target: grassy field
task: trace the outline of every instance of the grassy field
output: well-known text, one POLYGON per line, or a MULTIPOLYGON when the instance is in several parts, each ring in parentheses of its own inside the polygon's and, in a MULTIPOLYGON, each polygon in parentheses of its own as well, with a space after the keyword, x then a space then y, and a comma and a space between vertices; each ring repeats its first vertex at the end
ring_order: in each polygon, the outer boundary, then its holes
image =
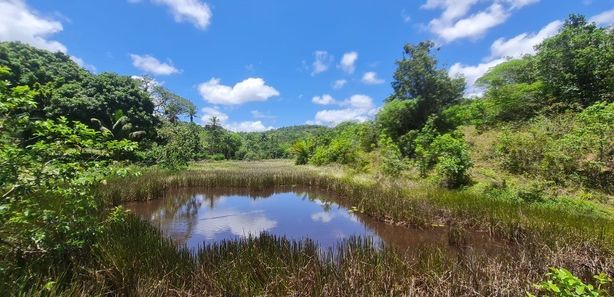
POLYGON ((459 252, 451 254, 437 247, 402 252, 388 247, 380 249, 364 238, 354 238, 340 243, 337 249, 322 256, 312 241, 291 241, 269 235, 208 245, 195 253, 176 247, 155 228, 131 215, 123 219, 109 222, 106 230, 93 251, 93 263, 71 276, 73 285, 57 291, 63 295, 94 295, 117 294, 129 296, 381 296, 523 296, 532 289, 532 284, 541 280, 548 267, 564 267, 586 280, 602 271, 614 276, 614 221, 608 210, 595 207, 581 209, 569 204, 527 204, 479 196, 470 192, 441 190, 418 184, 410 180, 390 180, 348 173, 339 167, 294 166, 290 161, 261 161, 257 162, 210 162, 193 164, 186 170, 176 172, 149 170, 135 177, 111 179, 98 192, 103 202, 110 206, 119 205, 125 201, 155 199, 169 189, 181 187, 245 187, 261 189, 282 185, 308 186, 333 193, 346 204, 360 212, 391 224, 416 226, 422 228, 449 228, 449 243, 459 252), (506 247, 496 254, 475 253, 465 239, 466 230, 483 233, 506 247))

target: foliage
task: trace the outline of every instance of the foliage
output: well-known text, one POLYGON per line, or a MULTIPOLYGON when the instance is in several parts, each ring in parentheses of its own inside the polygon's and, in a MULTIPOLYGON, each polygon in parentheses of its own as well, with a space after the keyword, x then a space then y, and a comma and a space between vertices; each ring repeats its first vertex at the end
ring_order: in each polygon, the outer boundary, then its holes
POLYGON ((535 285, 535 287, 539 292, 537 296, 529 293, 526 295, 533 297, 541 296, 564 297, 590 297, 607 296, 607 292, 601 288, 612 282, 611 277, 604 273, 593 276, 596 283, 596 287, 591 284, 586 284, 580 279, 564 268, 551 268, 550 271, 546 275, 548 279, 535 285))
POLYGON ((392 138, 396 139, 410 130, 420 129, 431 115, 438 114, 446 107, 457 102, 461 99, 465 85, 464 78, 450 78, 446 69, 438 68, 437 61, 431 52, 435 45, 431 42, 422 42, 416 45, 405 44, 404 51, 407 56, 397 62, 397 69, 394 74, 395 80, 392 84, 394 91, 387 101, 393 105, 389 107, 384 107, 385 112, 382 116, 381 123, 392 138), (409 100, 414 103, 391 103, 396 100, 405 101, 409 100))
MULTIPOLYGON (((72 122, 63 117, 56 119, 36 120, 30 115, 38 107, 34 100, 37 94, 26 86, 11 87, 8 81, 0 81, 0 110, 2 114, 0 121, 0 182, 0 236, 2 240, 0 247, 0 280, 4 281, 13 274, 37 265, 52 267, 48 271, 61 271, 76 259, 94 243, 95 237, 100 231, 99 204, 92 194, 91 189, 109 175, 119 173, 110 158, 118 152, 133 151, 139 147, 136 143, 126 140, 113 140, 79 122, 72 122), (53 263, 62 264, 55 268, 53 263)), ((0 67, 0 76, 9 73, 7 69, 0 67)))
POLYGON ((379 139, 378 144, 379 149, 379 153, 383 158, 381 171, 386 175, 394 177, 398 177, 405 168, 406 170, 406 165, 402 157, 402 155, 399 149, 389 136, 382 134, 379 139))
POLYGON ((152 164, 158 164, 164 168, 173 169, 181 168, 187 166, 189 161, 203 159, 205 154, 204 148, 201 144, 200 134, 202 130, 196 124, 190 123, 165 123, 158 131, 158 135, 160 144, 156 144, 146 153, 146 161, 152 164))
POLYGON ((38 108, 30 112, 34 118, 55 119, 63 116, 72 121, 77 121, 88 124, 93 128, 106 127, 112 127, 115 123, 114 114, 120 109, 133 131, 144 131, 147 137, 155 138, 155 130, 158 120, 153 114, 154 106, 148 93, 142 90, 138 82, 129 77, 110 73, 105 73, 94 75, 84 70, 62 53, 53 53, 15 42, 1 42, 0 47, 0 66, 6 66, 11 70, 11 74, 5 78, 11 84, 28 86, 36 92, 33 98, 38 108), (101 123, 91 123, 91 118, 96 118, 101 123))
POLYGON ((292 145, 291 150, 292 153, 295 157, 295 165, 304 165, 308 163, 310 157, 313 153, 314 149, 314 144, 313 140, 309 139, 304 139, 296 142, 292 145))
POLYGON ((323 134, 330 130, 326 127, 313 125, 301 125, 297 126, 285 127, 262 132, 248 132, 238 133, 241 138, 241 148, 242 152, 237 154, 237 159, 246 159, 255 160, 266 159, 289 158, 295 155, 294 144, 303 140, 314 138, 323 134))
POLYGON ((614 154, 613 150, 614 128, 614 103, 601 102, 590 106, 580 113, 563 115, 551 118, 540 117, 517 129, 507 129, 500 135, 496 145, 496 151, 502 167, 510 172, 517 174, 523 174, 543 177, 560 185, 569 184, 581 184, 588 187, 601 189, 609 192, 613 191, 614 154))
POLYGON ((614 98, 614 50, 614 31, 608 28, 601 28, 592 23, 587 22, 583 16, 571 15, 564 25, 559 34, 545 40, 537 46, 536 63, 536 68, 547 92, 559 103, 565 106, 578 106, 585 107, 593 104, 598 101, 612 102, 614 98))

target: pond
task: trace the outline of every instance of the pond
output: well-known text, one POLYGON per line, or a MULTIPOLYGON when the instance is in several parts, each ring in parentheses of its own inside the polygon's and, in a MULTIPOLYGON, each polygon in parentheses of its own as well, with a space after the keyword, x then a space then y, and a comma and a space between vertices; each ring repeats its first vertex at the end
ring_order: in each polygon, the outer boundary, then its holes
POLYGON ((449 238, 447 228, 430 228, 425 230, 391 225, 361 214, 353 212, 330 193, 307 188, 287 187, 280 187, 269 190, 254 190, 238 188, 210 188, 206 189, 188 188, 170 191, 159 199, 142 202, 134 202, 126 204, 126 208, 159 227, 162 232, 180 245, 184 245, 193 251, 205 244, 249 236, 257 236, 263 232, 273 235, 299 240, 308 238, 317 242, 322 249, 332 248, 341 240, 354 236, 371 237, 376 244, 386 244, 402 249, 414 248, 424 245, 448 246, 449 238))

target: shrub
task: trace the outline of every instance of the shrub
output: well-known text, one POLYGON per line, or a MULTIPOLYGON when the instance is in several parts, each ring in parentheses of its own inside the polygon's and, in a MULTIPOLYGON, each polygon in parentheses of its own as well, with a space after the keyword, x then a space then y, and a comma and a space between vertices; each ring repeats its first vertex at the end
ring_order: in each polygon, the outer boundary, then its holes
POLYGON ((544 296, 557 297, 589 297, 608 296, 606 291, 601 288, 610 283, 612 280, 607 274, 603 273, 593 276, 596 287, 590 284, 586 284, 580 279, 564 268, 551 268, 549 272, 545 275, 549 278, 545 281, 539 283, 534 286, 539 292, 536 296, 530 293, 526 294, 530 297, 544 296))
POLYGON ((381 171, 386 175, 395 177, 399 176, 406 167, 400 151, 389 136, 382 134, 379 139, 378 144, 380 150, 379 151, 382 157, 382 164, 381 171))
POLYGON ((431 125, 432 121, 430 120, 416 138, 416 157, 418 166, 421 173, 424 177, 431 169, 435 168, 436 176, 437 180, 444 186, 451 188, 455 188, 467 183, 469 179, 467 172, 472 165, 469 155, 468 146, 463 138, 461 133, 457 131, 440 135, 436 131, 431 125))
POLYGON ((450 188, 455 188, 465 184, 469 181, 469 177, 467 173, 468 169, 472 166, 472 162, 469 156, 468 146, 460 134, 454 133, 448 133, 436 137, 431 146, 431 153, 437 157, 437 161, 435 167, 436 177, 443 186, 450 188))
POLYGON ((305 140, 300 140, 294 143, 290 149, 293 156, 295 156, 295 165, 304 165, 308 163, 310 157, 313 153, 314 149, 314 142, 310 139, 303 139, 305 140))

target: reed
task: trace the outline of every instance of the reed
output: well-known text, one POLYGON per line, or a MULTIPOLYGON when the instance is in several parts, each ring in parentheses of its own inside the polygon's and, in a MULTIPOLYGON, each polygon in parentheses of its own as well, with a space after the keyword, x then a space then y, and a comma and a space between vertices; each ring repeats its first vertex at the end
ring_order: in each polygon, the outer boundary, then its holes
POLYGON ((329 192, 347 205, 366 215, 394 224, 418 226, 428 228, 434 225, 459 225, 465 228, 488 232, 491 236, 520 243, 542 242, 546 243, 567 242, 588 242, 607 249, 614 249, 614 220, 610 214, 598 211, 580 212, 573 205, 531 204, 489 198, 466 192, 437 189, 424 186, 408 186, 395 181, 356 178, 334 171, 305 166, 295 166, 285 161, 263 161, 259 162, 236 162, 200 163, 185 171, 176 172, 149 170, 136 177, 111 179, 108 184, 99 190, 99 195, 106 204, 115 205, 128 201, 155 199, 172 189, 187 187, 212 188, 219 187, 243 187, 253 189, 266 189, 278 186, 305 186, 329 192))
POLYGON ((192 253, 182 248, 177 248, 154 227, 132 215, 124 221, 112 224, 93 253, 97 262, 96 269, 85 271, 81 278, 63 291, 68 295, 106 296, 110 295, 133 296, 520 296, 531 289, 531 284, 539 280, 548 266, 565 266, 580 275, 589 275, 595 271, 612 271, 614 264, 611 258, 602 258, 587 247, 572 250, 568 247, 553 249, 544 245, 535 245, 525 248, 510 247, 501 253, 480 253, 463 246, 453 253, 434 247, 425 246, 416 250, 402 252, 389 247, 376 246, 370 238, 352 238, 342 241, 333 249, 322 251, 310 240, 294 241, 264 233, 258 236, 206 245, 192 253))
POLYGON ((33 285, 29 295, 64 296, 369 296, 524 296, 551 266, 565 267, 586 280, 600 271, 614 276, 613 220, 601 212, 580 212, 562 205, 519 204, 503 200, 491 199, 460 191, 446 191, 386 180, 371 180, 365 177, 342 174, 337 170, 295 166, 283 161, 263 162, 228 162, 196 164, 187 170, 176 172, 149 170, 136 177, 109 179, 107 185, 97 190, 102 203, 112 206, 127 201, 154 199, 173 189, 188 187, 210 188, 227 187, 267 191, 277 186, 302 186, 329 192, 345 204, 363 213, 390 223, 431 228, 435 225, 445 225, 450 229, 448 241, 452 250, 434 246, 424 246, 413 250, 401 251, 385 246, 377 246, 368 238, 352 238, 342 241, 333 249, 323 251, 311 240, 294 241, 265 234, 259 236, 205 245, 193 252, 177 246, 156 228, 132 215, 108 225, 91 253, 92 261, 82 267, 60 286, 47 290, 44 281, 33 285), (467 239, 468 229, 481 231, 496 240, 502 247, 492 252, 472 248, 467 239))

